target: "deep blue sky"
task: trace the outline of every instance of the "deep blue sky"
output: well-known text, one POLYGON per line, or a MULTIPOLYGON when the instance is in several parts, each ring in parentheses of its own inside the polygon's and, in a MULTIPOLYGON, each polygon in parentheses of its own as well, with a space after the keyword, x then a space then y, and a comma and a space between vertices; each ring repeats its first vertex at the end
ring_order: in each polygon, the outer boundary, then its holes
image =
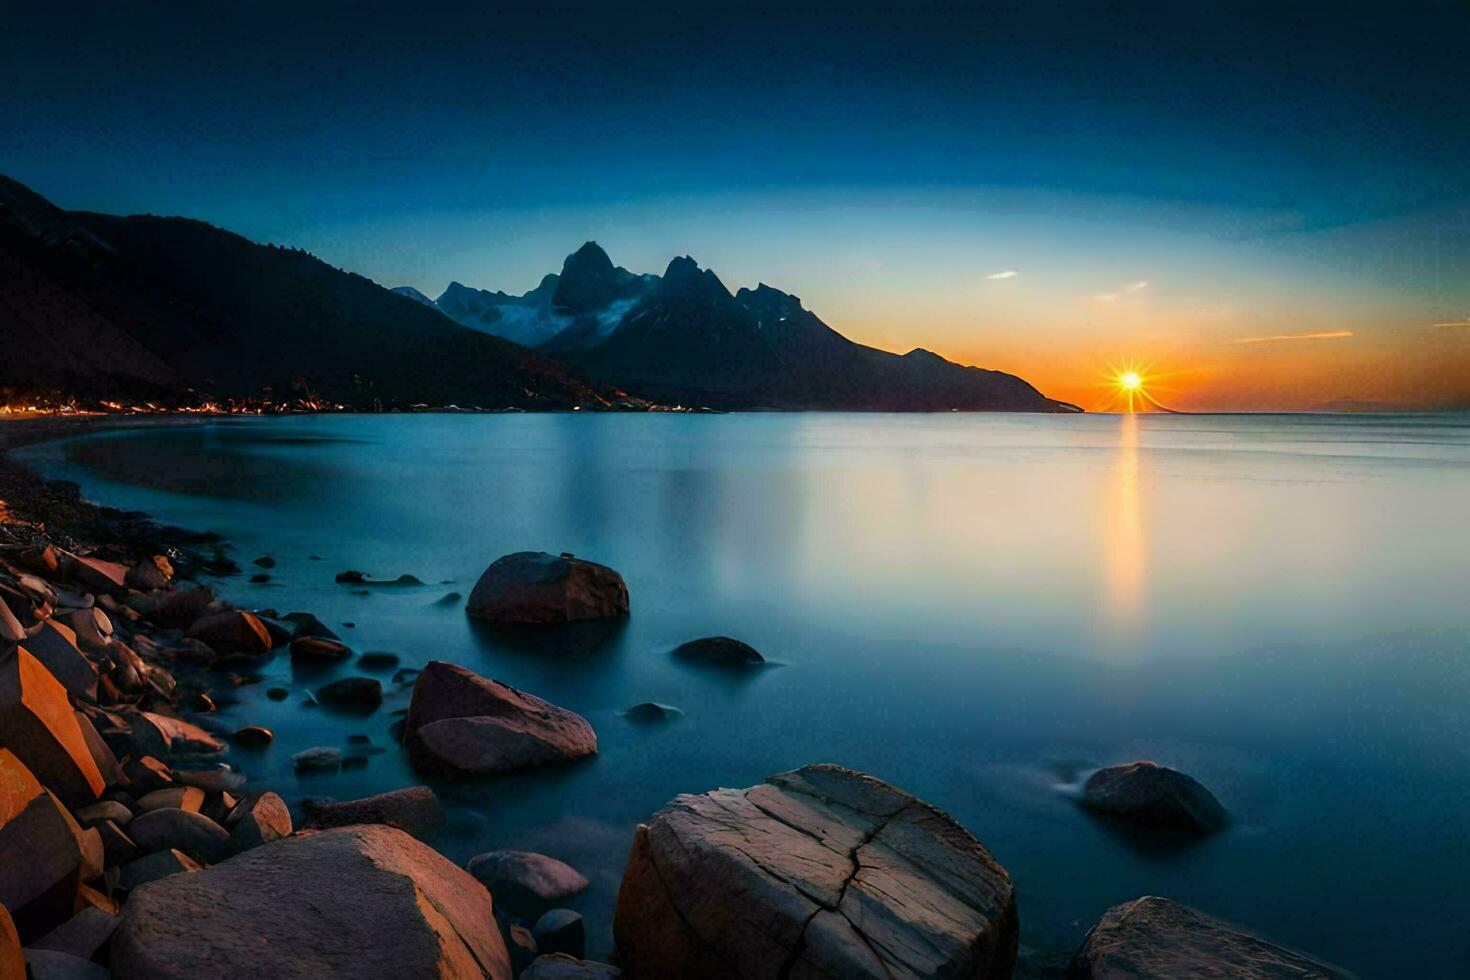
MULTIPOLYGON (((1012 356, 1018 340, 1067 317, 1038 295, 993 306, 975 283, 1013 265, 1048 272, 1051 298, 1106 296, 1134 281, 1202 283, 1218 271, 1232 279, 1230 321, 1239 337, 1319 327, 1346 312, 1282 298, 1367 288, 1352 304, 1408 324, 1465 316, 1470 185, 1470 3, 1390 5, 1046 4, 882 12, 762 13, 747 7, 595 10, 570 7, 505 10, 420 5, 199 9, 192 5, 27 6, 7 13, 0 35, 0 169, 72 209, 190 214, 261 239, 295 244, 391 285, 407 281, 435 295, 449 279, 523 291, 588 236, 638 271, 660 271, 670 255, 690 251, 736 285, 762 279, 802 294, 830 320, 887 347, 915 346, 925 330, 899 315, 919 302, 939 339, 927 344, 959 354, 1012 356)), ((1097 316, 1085 312, 1036 343, 1069 342, 1097 316)), ((1196 289, 1169 308, 1196 314, 1222 305, 1196 289)), ((1160 309, 1126 341, 1176 325, 1160 309)))

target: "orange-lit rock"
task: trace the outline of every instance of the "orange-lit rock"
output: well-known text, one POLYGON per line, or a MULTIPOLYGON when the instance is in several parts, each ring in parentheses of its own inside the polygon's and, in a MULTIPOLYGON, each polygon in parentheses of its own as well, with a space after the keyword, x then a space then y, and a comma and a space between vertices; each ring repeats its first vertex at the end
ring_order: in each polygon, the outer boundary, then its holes
POLYGON ((105 788, 105 782, 97 767, 64 688, 43 665, 22 648, 0 663, 0 744, 4 744, 34 773, 70 805, 82 805, 95 801, 105 788))

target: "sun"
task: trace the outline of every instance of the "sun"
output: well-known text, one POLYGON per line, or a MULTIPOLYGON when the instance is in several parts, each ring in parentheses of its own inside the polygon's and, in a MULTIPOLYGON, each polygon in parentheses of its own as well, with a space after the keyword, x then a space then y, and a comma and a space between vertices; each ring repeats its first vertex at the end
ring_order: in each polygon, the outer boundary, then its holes
POLYGON ((1117 381, 1120 388, 1125 391, 1130 392, 1139 390, 1142 386, 1143 380, 1140 374, 1136 371, 1129 370, 1118 375, 1117 381))

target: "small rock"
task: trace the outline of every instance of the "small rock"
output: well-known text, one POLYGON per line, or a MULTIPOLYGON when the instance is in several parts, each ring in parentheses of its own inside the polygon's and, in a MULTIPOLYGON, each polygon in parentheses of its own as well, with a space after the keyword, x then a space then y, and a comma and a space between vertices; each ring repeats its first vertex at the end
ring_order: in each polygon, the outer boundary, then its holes
POLYGON ((266 792, 243 810, 229 833, 228 851, 238 853, 289 836, 294 831, 289 811, 282 798, 272 792, 266 792))
POLYGON ((293 769, 299 774, 333 772, 341 769, 342 755, 338 749, 329 747, 314 747, 293 755, 293 769))
POLYGON ((262 556, 253 560, 253 564, 259 567, 267 569, 275 568, 277 563, 275 559, 269 556, 262 556))
POLYGON ((267 690, 266 694, 269 699, 275 701, 282 701, 289 697, 289 690, 279 687, 274 687, 267 690))
POLYGON ((585 926, 581 915, 569 909, 560 908, 548 911, 538 919, 533 929, 533 935, 539 951, 544 954, 561 953, 579 959, 585 954, 585 926))
POLYGON ((140 852, 137 846, 120 826, 113 821, 107 820, 94 825, 102 842, 105 868, 113 868, 134 860, 140 852))
POLYGON ((107 800, 76 809, 72 815, 84 827, 90 827, 105 821, 112 821, 120 827, 126 827, 133 815, 129 808, 116 801, 107 800))
POLYGON ((353 570, 339 572, 335 577, 335 581, 340 584, 363 584, 366 580, 364 574, 359 571, 353 570))
POLYGON ((199 726, 181 719, 146 711, 138 713, 133 723, 132 742, 139 752, 155 756, 174 754, 210 754, 223 752, 226 746, 199 726))
POLYGON ((329 663, 338 662, 351 656, 351 651, 346 645, 337 640, 318 637, 299 637, 292 640, 289 646, 292 662, 306 662, 329 663))
POLYGON ((339 639, 335 633, 311 613, 303 612, 292 612, 281 618, 286 622, 292 623, 294 630, 294 638, 308 637, 333 640, 339 639))
POLYGON ((273 647, 269 633, 261 621, 252 614, 239 610, 229 610, 197 619, 187 631, 186 636, 203 642, 216 651, 222 653, 239 653, 254 655, 266 653, 273 647))
POLYGON ((85 958, 48 949, 28 948, 25 952, 25 961, 29 971, 30 980, 109 980, 110 974, 107 969, 85 958))
MULTIPOLYGON (((242 746, 255 748, 267 746, 273 741, 273 734, 270 729, 262 726, 246 726, 235 731, 231 737, 235 744, 242 746)), ((282 691, 283 696, 287 693, 282 691)))
POLYGON ((382 685, 378 680, 364 677, 347 677, 333 682, 316 691, 317 698, 321 703, 349 707, 377 707, 382 702, 382 685))
POLYGON ((688 661, 721 666, 741 666, 763 663, 764 659, 758 651, 743 642, 724 636, 714 636, 687 642, 676 648, 672 654, 677 658, 688 661))
POLYGON ((176 849, 203 861, 217 861, 225 852, 229 834, 221 825, 199 813, 173 808, 164 808, 143 813, 135 817, 129 827, 129 835, 142 851, 149 852, 176 849))
POLYGON ((205 795, 203 790, 192 786, 179 785, 151 791, 137 800, 137 809, 141 812, 148 812, 159 809, 172 808, 198 812, 203 804, 205 795))
POLYGON ((330 800, 307 799, 302 802, 306 827, 325 828, 364 824, 383 824, 410 831, 437 825, 443 822, 445 814, 437 797, 429 787, 417 786, 392 791, 366 798, 338 803, 330 800))
POLYGON ((518 976, 531 965, 538 955, 536 944, 530 930, 518 923, 511 923, 505 930, 505 937, 513 973, 518 976))
POLYGON ((31 944, 31 949, 43 949, 67 954, 87 960, 92 959, 111 936, 118 923, 118 917, 95 907, 85 907, 70 919, 31 944))
POLYGON ((623 716, 628 720, 636 723, 649 724, 672 720, 683 715, 681 710, 672 706, 651 702, 645 702, 630 707, 623 712, 623 716))
POLYGON ((263 584, 268 582, 271 580, 271 576, 266 573, 256 573, 251 576, 249 580, 251 584, 263 584))
POLYGON ((587 887, 588 880, 573 868, 561 861, 539 853, 510 850, 498 850, 475 855, 468 863, 467 870, 489 890, 496 900, 512 910, 524 911, 541 909, 578 893, 587 887))
POLYGON ((1140 761, 1129 764, 1104 768, 1092 774, 1084 786, 1081 798, 1082 805, 1090 809, 1128 819, 1143 826, 1210 833, 1223 827, 1228 819, 1225 809, 1208 790, 1188 775, 1149 761, 1140 761))

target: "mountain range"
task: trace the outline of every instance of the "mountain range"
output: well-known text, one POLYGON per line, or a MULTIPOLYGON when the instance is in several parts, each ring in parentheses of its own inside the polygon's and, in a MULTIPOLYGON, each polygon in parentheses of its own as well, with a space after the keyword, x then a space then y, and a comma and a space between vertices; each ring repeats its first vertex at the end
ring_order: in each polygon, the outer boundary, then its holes
POLYGON ((0 176, 0 350, 0 389, 181 402, 200 396, 313 401, 367 410, 415 405, 542 408, 648 407, 648 402, 733 409, 1077 411, 1011 375, 955 364, 921 348, 900 356, 852 342, 825 324, 794 296, 764 285, 731 293, 714 273, 687 257, 675 258, 662 275, 636 274, 615 265, 599 246, 589 241, 521 296, 452 284, 435 300, 408 286, 390 290, 292 248, 259 244, 199 221, 179 217, 119 216, 61 210, 19 183, 0 176))
POLYGON ((756 408, 907 411, 964 410, 1076 411, 1075 407, 1048 399, 1025 381, 1004 373, 959 365, 921 348, 899 355, 851 342, 803 307, 799 298, 764 284, 731 293, 712 270, 702 269, 689 256, 672 260, 663 275, 638 275, 616 265, 596 242, 588 242, 567 258, 560 273, 547 275, 536 288, 520 296, 453 283, 434 301, 409 286, 396 291, 434 307, 461 324, 531 346, 597 379, 660 401, 738 409, 756 408))

